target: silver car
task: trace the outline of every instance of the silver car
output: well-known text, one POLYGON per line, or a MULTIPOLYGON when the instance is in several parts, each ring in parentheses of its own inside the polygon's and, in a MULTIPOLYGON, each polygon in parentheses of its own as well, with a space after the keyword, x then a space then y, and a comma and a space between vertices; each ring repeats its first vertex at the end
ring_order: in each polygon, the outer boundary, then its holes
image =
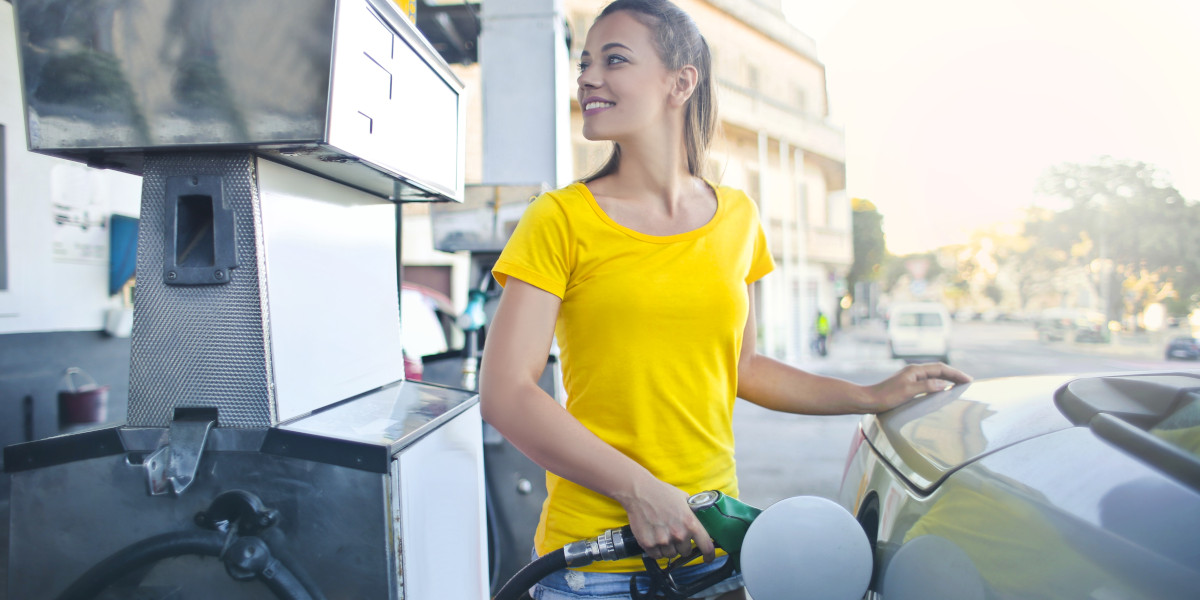
POLYGON ((863 418, 851 449, 838 501, 859 519, 875 549, 875 566, 868 598, 939 600, 1002 599, 1175 599, 1200 597, 1200 371, 1075 377, 1043 376, 985 380, 933 394, 885 414, 863 418))

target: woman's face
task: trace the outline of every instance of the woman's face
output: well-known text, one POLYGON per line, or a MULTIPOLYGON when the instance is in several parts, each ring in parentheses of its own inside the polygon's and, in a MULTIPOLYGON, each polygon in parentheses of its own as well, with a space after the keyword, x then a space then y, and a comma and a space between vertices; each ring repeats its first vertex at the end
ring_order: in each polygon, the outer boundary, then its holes
POLYGON ((625 11, 620 11, 601 18, 589 30, 581 57, 578 84, 578 99, 583 112, 583 134, 586 139, 621 141, 632 135, 644 133, 661 123, 674 82, 673 74, 662 63, 653 39, 651 30, 625 11))

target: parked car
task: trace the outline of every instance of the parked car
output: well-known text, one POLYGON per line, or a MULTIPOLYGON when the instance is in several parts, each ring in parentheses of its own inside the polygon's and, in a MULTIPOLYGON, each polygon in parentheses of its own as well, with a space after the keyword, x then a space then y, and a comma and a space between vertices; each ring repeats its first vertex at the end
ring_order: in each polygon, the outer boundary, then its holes
POLYGON ((437 291, 427 287, 406 282, 402 285, 400 306, 402 335, 402 349, 405 365, 405 379, 419 381, 423 379, 424 370, 423 357, 446 352, 450 347, 454 313, 452 304, 449 298, 437 291))
POLYGON ((888 310, 887 339, 892 358, 916 359, 921 358, 932 358, 948 363, 950 346, 951 318, 946 308, 941 304, 929 302, 893 304, 888 310))
POLYGON ((1033 376, 978 381, 924 397, 881 415, 864 417, 853 443, 839 495, 839 502, 858 518, 874 548, 875 568, 867 598, 940 600, 1077 599, 1173 599, 1194 597, 1200 586, 1200 433, 1200 370, 1182 373, 1121 374, 1108 376, 1033 376))
POLYGON ((1188 336, 1182 336, 1174 338, 1169 342, 1165 352, 1165 359, 1170 360, 1177 359, 1200 360, 1200 341, 1196 338, 1188 336))
POLYGON ((1043 311, 1033 323, 1038 333, 1039 340, 1044 342, 1065 341, 1096 343, 1103 343, 1109 341, 1109 331, 1104 316, 1097 312, 1078 309, 1054 308, 1043 311))

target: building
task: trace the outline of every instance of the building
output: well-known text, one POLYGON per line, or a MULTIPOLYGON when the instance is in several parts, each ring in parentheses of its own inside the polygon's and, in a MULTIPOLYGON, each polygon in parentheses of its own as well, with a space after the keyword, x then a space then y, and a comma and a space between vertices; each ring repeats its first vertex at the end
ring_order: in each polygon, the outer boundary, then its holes
MULTIPOLYGON (((783 18, 778 2, 676 0, 678 5, 694 17, 713 50, 722 132, 710 155, 709 176, 724 184, 741 188, 759 203, 777 271, 758 284, 756 312, 759 318, 760 350, 783 360, 798 360, 807 354, 817 311, 833 316, 844 291, 844 279, 853 259, 850 201, 845 192, 845 156, 843 132, 830 122, 824 65, 817 59, 815 43, 783 18)), ((416 241, 429 235, 427 207, 413 206, 406 215, 406 277, 437 288, 437 282, 454 282, 445 290, 461 307, 468 286, 465 259, 433 251, 429 246, 417 247, 416 241)), ((468 111, 466 181, 481 184, 482 163, 480 65, 456 65, 456 72, 471 91, 468 111)), ((572 73, 561 93, 571 98, 572 180, 587 175, 608 156, 608 144, 588 141, 581 136, 582 121, 572 73)), ((571 40, 571 64, 577 63, 587 30, 607 0, 561 0, 571 40)))

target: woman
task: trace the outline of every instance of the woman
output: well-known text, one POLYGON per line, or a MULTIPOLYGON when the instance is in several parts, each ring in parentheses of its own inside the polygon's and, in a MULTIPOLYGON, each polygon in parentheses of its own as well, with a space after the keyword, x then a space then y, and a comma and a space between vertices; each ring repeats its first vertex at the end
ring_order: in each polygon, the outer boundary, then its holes
MULTIPOLYGON (((737 497, 731 418, 735 396, 793 414, 875 413, 969 377, 944 365, 912 365, 879 384, 864 387, 807 373, 757 354, 752 283, 774 269, 754 203, 738 190, 712 185, 700 176, 716 123, 715 92, 707 44, 688 15, 666 0, 618 0, 607 6, 589 31, 581 58, 578 88, 585 138, 615 142, 612 157, 597 173, 583 181, 539 197, 528 208, 492 272, 505 288, 488 334, 480 375, 483 417, 547 472, 548 495, 534 541, 539 555, 628 522, 648 557, 664 559, 691 553, 694 542, 706 561, 676 574, 677 579, 694 578, 721 565, 708 536, 685 502, 689 495, 712 488, 737 497), (536 384, 557 331, 568 398, 565 410, 536 384)), ((533 589, 534 599, 628 597, 630 574, 644 569, 639 559, 590 564, 587 572, 560 572, 533 589)), ((740 581, 736 576, 701 593, 702 598, 743 599, 740 581)))

